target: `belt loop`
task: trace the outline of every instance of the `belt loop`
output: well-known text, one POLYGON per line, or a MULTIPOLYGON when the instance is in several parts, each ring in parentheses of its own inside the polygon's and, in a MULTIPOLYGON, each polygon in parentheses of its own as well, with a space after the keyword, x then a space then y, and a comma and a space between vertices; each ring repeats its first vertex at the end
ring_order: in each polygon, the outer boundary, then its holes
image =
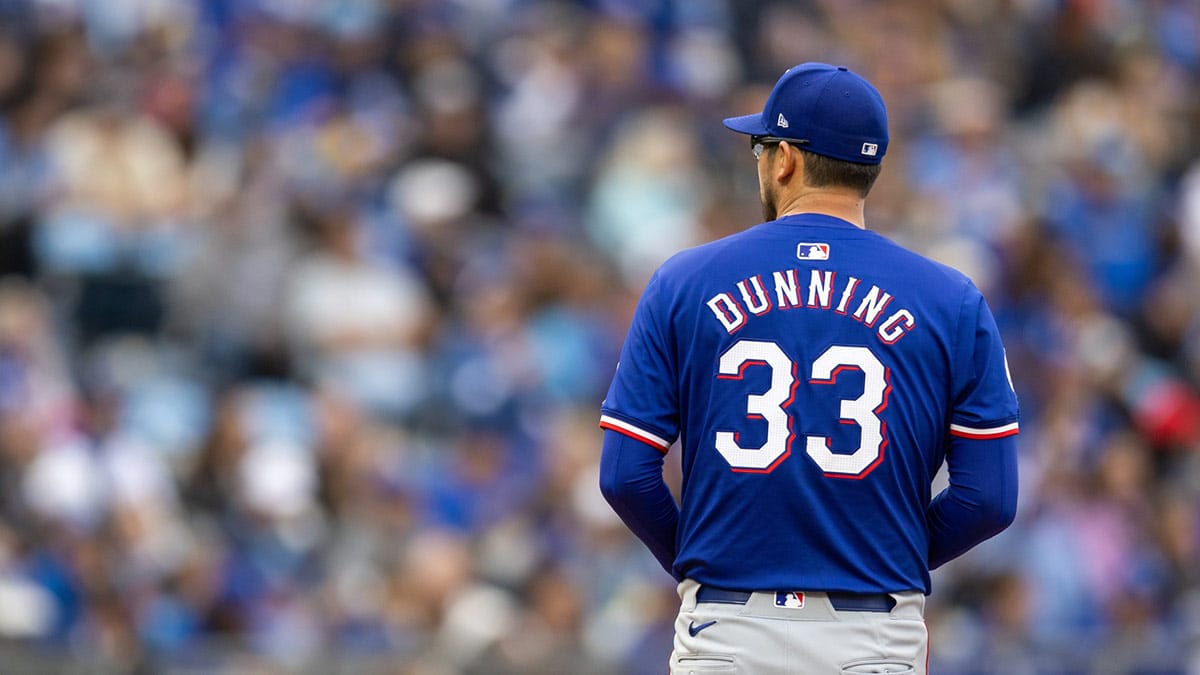
POLYGON ((701 586, 696 580, 686 578, 679 582, 676 589, 681 601, 681 611, 688 611, 694 610, 698 602, 697 596, 701 586))

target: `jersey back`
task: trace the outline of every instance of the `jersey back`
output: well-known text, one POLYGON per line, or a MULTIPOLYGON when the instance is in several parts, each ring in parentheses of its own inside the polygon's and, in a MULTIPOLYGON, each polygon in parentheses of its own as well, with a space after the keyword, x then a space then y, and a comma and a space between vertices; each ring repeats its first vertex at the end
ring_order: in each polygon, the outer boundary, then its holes
POLYGON ((989 439, 1016 433, 1018 411, 995 322, 979 291, 963 274, 906 250, 882 236, 826 215, 788 216, 676 255, 655 273, 639 302, 602 414, 601 426, 639 439, 666 452, 678 438, 682 452, 683 481, 675 574, 712 585, 747 590, 790 589, 864 592, 929 591, 927 509, 933 477, 944 460, 949 435, 989 439))

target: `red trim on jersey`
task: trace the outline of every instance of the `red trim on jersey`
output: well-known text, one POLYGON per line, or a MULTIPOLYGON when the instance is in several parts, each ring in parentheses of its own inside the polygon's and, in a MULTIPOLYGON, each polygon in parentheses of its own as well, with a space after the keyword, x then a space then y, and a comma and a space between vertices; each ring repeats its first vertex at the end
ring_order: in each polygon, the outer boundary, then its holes
POLYGON ((987 440, 1001 438, 1019 434, 1019 424, 1015 422, 1010 424, 987 429, 978 429, 951 424, 949 431, 950 435, 962 438, 977 440, 987 440))
POLYGON ((669 445, 663 445, 656 439, 640 434, 634 428, 624 428, 604 419, 599 423, 600 428, 618 433, 630 438, 644 443, 665 454, 669 451, 669 445))
POLYGON ((717 379, 724 380, 739 380, 743 379, 746 369, 751 366, 756 365, 767 366, 771 365, 767 361, 759 359, 747 359, 740 364, 738 372, 735 374, 730 375, 717 373, 717 379))
POLYGON ((844 371, 857 371, 861 372, 861 368, 856 365, 841 364, 835 368, 827 379, 820 379, 814 378, 807 380, 811 384, 835 384, 839 374, 844 371))

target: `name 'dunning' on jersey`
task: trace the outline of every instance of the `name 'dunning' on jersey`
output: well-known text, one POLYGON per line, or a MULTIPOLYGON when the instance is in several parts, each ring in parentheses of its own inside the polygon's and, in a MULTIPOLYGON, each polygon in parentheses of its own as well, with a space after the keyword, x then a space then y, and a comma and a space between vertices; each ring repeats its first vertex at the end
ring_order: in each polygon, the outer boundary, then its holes
POLYGON ((775 310, 787 310, 801 308, 832 311, 843 316, 848 315, 867 326, 876 329, 876 335, 884 344, 893 345, 915 327, 916 320, 912 312, 904 308, 896 309, 880 321, 893 299, 893 295, 878 286, 872 284, 859 299, 858 292, 863 280, 849 275, 845 281, 839 281, 833 270, 810 269, 807 287, 801 286, 799 270, 792 268, 771 273, 769 286, 760 274, 739 281, 734 289, 714 295, 706 304, 726 332, 733 334, 745 326, 752 316, 763 316, 775 310))

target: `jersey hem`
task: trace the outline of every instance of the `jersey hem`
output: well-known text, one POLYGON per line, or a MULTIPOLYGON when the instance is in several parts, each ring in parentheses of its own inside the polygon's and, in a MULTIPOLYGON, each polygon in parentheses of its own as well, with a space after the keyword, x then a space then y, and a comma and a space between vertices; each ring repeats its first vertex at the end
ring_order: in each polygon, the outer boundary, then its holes
POLYGON ((763 587, 741 582, 713 582, 701 581, 695 576, 686 574, 683 578, 692 580, 699 584, 729 590, 734 590, 744 592, 774 592, 790 590, 826 593, 878 594, 913 592, 920 593, 926 596, 931 594, 931 587, 920 585, 914 585, 910 582, 898 582, 894 588, 886 589, 881 586, 873 586, 869 587, 861 585, 842 584, 801 583, 767 584, 763 587))

